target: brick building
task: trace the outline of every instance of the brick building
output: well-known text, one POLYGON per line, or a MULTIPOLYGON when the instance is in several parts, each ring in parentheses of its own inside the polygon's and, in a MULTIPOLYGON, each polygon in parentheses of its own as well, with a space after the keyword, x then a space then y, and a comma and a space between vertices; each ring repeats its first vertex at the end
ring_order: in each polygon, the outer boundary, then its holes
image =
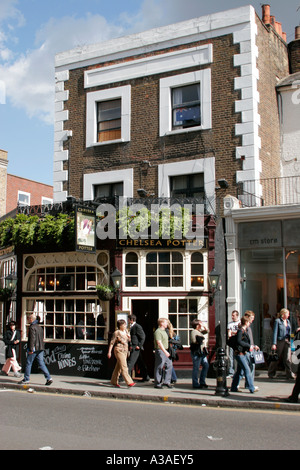
MULTIPOLYGON (((54 185, 54 203, 75 199, 83 204, 98 204, 121 196, 143 204, 180 198, 196 202, 201 200, 203 207, 204 243, 192 250, 186 249, 182 239, 176 239, 172 247, 150 240, 97 240, 96 253, 70 251, 63 253, 27 253, 23 258, 22 287, 22 312, 30 311, 33 305, 44 317, 49 364, 58 373, 109 375, 111 364, 107 363, 106 352, 109 335, 114 329, 117 315, 136 313, 148 336, 145 354, 151 370, 153 342, 152 337, 158 316, 168 317, 180 335, 184 346, 177 367, 190 367, 189 338, 191 319, 198 317, 209 326, 208 344, 211 359, 217 346, 224 343, 226 327, 226 269, 226 254, 230 256, 224 242, 222 199, 235 194, 242 187, 239 203, 246 203, 249 191, 259 201, 263 193, 261 178, 281 177, 280 122, 278 116, 276 85, 289 74, 289 57, 285 34, 264 5, 262 20, 251 5, 108 41, 57 54, 56 62, 54 185), (99 300, 93 288, 100 279, 110 282, 110 274, 115 267, 122 273, 120 304, 99 300), (219 271, 221 285, 214 298, 207 277, 214 266, 219 271), (78 351, 83 349, 90 355, 85 364, 80 363, 78 351), (78 337, 79 319, 84 326, 84 334, 78 337), (65 289, 61 292, 60 276, 64 276, 65 289), (104 329, 100 338, 98 328, 104 329)), ((25 315, 21 326, 26 332, 25 315)))
POLYGON ((18 205, 30 206, 48 204, 53 204, 53 186, 31 180, 21 177, 13 175, 7 173, 8 160, 6 151, 0 149, 0 217, 2 217, 6 214, 10 213, 16 209, 18 205))

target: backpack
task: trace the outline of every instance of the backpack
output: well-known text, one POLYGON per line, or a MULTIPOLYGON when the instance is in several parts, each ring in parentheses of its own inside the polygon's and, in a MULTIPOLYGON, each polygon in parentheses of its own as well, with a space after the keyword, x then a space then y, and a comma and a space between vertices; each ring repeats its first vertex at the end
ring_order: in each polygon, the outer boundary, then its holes
POLYGON ((228 346, 234 350, 237 350, 238 346, 237 345, 237 335, 232 335, 234 336, 229 337, 226 342, 228 346))

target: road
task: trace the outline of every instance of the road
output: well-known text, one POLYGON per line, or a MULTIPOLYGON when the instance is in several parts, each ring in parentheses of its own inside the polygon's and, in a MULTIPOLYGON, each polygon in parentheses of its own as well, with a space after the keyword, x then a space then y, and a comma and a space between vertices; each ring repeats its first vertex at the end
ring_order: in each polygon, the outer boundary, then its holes
POLYGON ((0 424, 0 450, 7 450, 72 450, 148 450, 188 450, 192 451, 207 450, 279 450, 300 450, 299 431, 299 413, 294 412, 232 409, 177 405, 169 403, 151 403, 72 396, 66 396, 24 391, 0 390, 1 419, 0 424))

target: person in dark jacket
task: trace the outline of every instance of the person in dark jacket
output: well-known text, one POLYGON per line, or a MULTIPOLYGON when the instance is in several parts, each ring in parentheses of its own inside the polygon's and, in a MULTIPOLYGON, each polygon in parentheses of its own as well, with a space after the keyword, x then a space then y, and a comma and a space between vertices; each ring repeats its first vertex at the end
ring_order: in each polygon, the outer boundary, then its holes
MULTIPOLYGON (((274 323, 273 334, 273 338, 272 351, 276 351, 278 357, 282 359, 285 369, 286 377, 288 379, 294 378, 294 374, 292 373, 291 366, 290 355, 291 357, 291 345, 290 341, 291 329, 291 325, 289 319, 289 309, 284 308, 279 311, 279 318, 276 319, 274 323)), ((268 377, 273 378, 275 377, 279 361, 272 361, 269 366, 268 371, 268 377)))
POLYGON ((237 363, 237 369, 234 375, 231 387, 231 392, 237 392, 241 375, 241 371, 244 372, 248 387, 251 393, 258 391, 258 388, 254 386, 253 380, 250 367, 249 360, 249 355, 247 354, 251 348, 251 341, 247 330, 250 326, 250 322, 248 317, 243 316, 241 319, 241 326, 237 333, 237 348, 235 352, 234 352, 237 363))
POLYGON ((298 397, 300 393, 300 318, 298 315, 297 319, 298 325, 294 339, 295 351, 294 355, 293 362, 298 364, 298 365, 295 384, 293 388, 292 393, 287 399, 286 401, 292 403, 298 403, 298 397))
POLYGON ((130 327, 130 335, 131 339, 130 346, 130 355, 127 362, 128 367, 128 371, 130 375, 136 363, 137 363, 140 369, 142 376, 142 381, 146 382, 150 380, 150 378, 148 374, 147 367, 145 363, 142 355, 143 347, 145 340, 145 334, 142 326, 136 323, 136 315, 129 315, 128 319, 130 327))
POLYGON ((44 345, 43 330, 34 314, 30 314, 28 317, 28 321, 30 324, 28 333, 27 354, 24 377, 20 383, 25 384, 29 383, 30 376, 32 365, 34 360, 37 359, 38 365, 44 374, 46 381, 46 385, 51 385, 53 381, 44 361, 44 345))
POLYGON ((16 323, 13 321, 11 321, 8 326, 10 328, 5 332, 3 340, 6 346, 6 361, 2 369, 2 375, 8 375, 11 368, 12 368, 15 377, 20 377, 21 375, 19 372, 21 369, 17 361, 16 354, 16 349, 21 340, 20 333, 16 328, 16 323))

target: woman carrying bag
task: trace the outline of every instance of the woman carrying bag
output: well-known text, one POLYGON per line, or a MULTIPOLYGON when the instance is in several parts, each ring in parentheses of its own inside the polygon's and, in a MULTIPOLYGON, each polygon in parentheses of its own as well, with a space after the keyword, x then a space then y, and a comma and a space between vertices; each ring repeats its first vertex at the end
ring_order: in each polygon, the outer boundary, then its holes
POLYGON ((16 350, 17 346, 20 342, 21 337, 20 336, 20 332, 16 330, 16 323, 13 321, 11 321, 8 326, 9 328, 4 335, 3 340, 6 345, 6 361, 2 369, 2 375, 8 375, 11 368, 12 368, 15 377, 19 377, 22 375, 18 372, 22 369, 21 368, 18 363, 16 357, 16 350))
POLYGON ((234 375, 231 387, 231 392, 237 392, 241 375, 241 371, 243 371, 251 394, 259 390, 254 385, 251 370, 249 362, 249 356, 247 353, 250 351, 251 345, 250 337, 246 329, 250 327, 250 322, 248 317, 243 316, 241 319, 241 326, 237 333, 237 348, 235 352, 234 352, 237 363, 237 369, 234 375))

